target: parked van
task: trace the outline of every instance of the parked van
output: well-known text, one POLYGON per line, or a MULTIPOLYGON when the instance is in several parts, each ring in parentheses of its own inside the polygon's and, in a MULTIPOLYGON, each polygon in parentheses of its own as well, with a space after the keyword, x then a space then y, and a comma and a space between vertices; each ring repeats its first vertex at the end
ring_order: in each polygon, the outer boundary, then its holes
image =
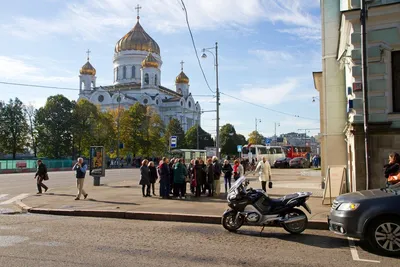
POLYGON ((247 159, 251 162, 253 158, 257 160, 257 162, 263 158, 265 156, 269 162, 272 167, 275 161, 276 160, 280 158, 285 158, 285 154, 281 146, 270 146, 268 147, 264 145, 250 145, 250 148, 248 145, 244 145, 242 149, 242 158, 247 159))

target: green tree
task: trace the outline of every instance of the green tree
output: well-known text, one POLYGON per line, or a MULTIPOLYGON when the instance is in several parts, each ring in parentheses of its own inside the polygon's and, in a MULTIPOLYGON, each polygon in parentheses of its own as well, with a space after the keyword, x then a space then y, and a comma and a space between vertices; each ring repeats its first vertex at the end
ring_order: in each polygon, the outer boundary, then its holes
POLYGON ((164 137, 164 141, 168 148, 170 141, 170 137, 173 136, 177 136, 177 148, 187 148, 187 146, 185 142, 185 134, 180 123, 176 118, 172 118, 169 123, 166 129, 166 131, 164 137))
POLYGON ((22 102, 17 98, 14 100, 10 99, 8 104, 2 104, 0 108, 0 147, 2 147, 3 153, 11 153, 14 160, 17 153, 24 152, 27 142, 27 137, 29 129, 26 119, 24 111, 24 106, 22 102))
POLYGON ((36 114, 35 122, 38 135, 37 146, 38 144, 38 152, 39 156, 43 156, 51 158, 62 158, 67 156, 71 156, 72 151, 72 126, 74 122, 72 114, 75 103, 71 101, 62 95, 49 96, 44 107, 40 108, 36 114))
POLYGON ((148 156, 153 156, 162 155, 165 151, 166 144, 165 143, 165 139, 163 138, 165 131, 165 127, 163 122, 161 118, 157 112, 152 108, 148 106, 146 110, 147 129, 145 137, 145 145, 142 151, 143 155, 148 156))
POLYGON ((264 136, 262 135, 257 131, 254 131, 249 134, 249 143, 254 144, 263 144, 264 142, 264 136))
POLYGON ((236 137, 236 144, 239 145, 243 145, 247 144, 247 141, 244 135, 240 134, 237 134, 236 137))
POLYGON ((205 149, 205 147, 214 147, 214 141, 210 134, 205 131, 200 127, 197 127, 196 125, 192 127, 186 132, 185 139, 186 148, 191 149, 197 149, 197 137, 199 140, 199 149, 205 149))
POLYGON ((91 124, 90 131, 90 136, 84 140, 85 156, 89 156, 89 146, 104 146, 107 151, 111 149, 115 144, 114 140, 116 140, 116 133, 114 127, 114 121, 112 115, 108 113, 102 112, 98 110, 96 118, 93 124, 91 124))
POLYGON ((228 123, 228 124, 223 125, 220 130, 220 137, 221 153, 227 155, 233 155, 237 153, 237 136, 236 131, 233 125, 228 123))
POLYGON ((146 116, 146 107, 138 103, 135 104, 129 108, 129 110, 120 111, 120 126, 119 124, 120 132, 120 140, 124 145, 124 149, 121 151, 124 155, 130 152, 133 154, 140 153, 143 149, 144 146, 147 146, 147 142, 145 137, 148 123, 146 116))

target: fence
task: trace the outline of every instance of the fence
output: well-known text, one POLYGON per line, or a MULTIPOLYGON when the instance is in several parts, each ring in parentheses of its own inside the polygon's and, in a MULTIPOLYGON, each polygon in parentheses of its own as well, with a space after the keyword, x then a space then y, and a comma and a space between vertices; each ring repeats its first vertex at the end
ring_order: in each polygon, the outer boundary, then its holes
MULTIPOLYGON (((13 171, 28 169, 36 169, 37 167, 37 163, 36 165, 37 160, 0 160, 0 171, 7 170, 13 171)), ((73 164, 72 160, 68 159, 56 160, 50 160, 43 159, 42 162, 46 165, 48 169, 57 169, 72 168, 73 164)))

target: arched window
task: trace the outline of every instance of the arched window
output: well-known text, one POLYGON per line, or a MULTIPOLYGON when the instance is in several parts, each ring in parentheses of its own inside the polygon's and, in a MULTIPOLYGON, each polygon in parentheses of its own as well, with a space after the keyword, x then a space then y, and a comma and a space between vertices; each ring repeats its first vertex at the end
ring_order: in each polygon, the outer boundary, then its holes
POLYGON ((123 66, 123 79, 126 79, 126 66, 123 66))
POLYGON ((144 78, 144 82, 147 86, 149 83, 149 75, 150 74, 146 73, 144 78))
POLYGON ((155 85, 159 84, 158 83, 158 77, 156 73, 155 75, 155 85))
POLYGON ((116 80, 119 80, 119 67, 117 67, 116 70, 116 80))
POLYGON ((132 66, 131 71, 131 77, 134 78, 135 78, 135 66, 132 66))

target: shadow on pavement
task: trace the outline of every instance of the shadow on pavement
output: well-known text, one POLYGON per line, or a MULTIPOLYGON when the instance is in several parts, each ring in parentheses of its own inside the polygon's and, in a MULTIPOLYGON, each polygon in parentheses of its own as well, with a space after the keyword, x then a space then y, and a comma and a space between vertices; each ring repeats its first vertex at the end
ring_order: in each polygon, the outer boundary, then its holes
POLYGON ((236 234, 243 235, 252 236, 260 238, 266 238, 271 239, 271 238, 297 243, 320 248, 339 248, 348 247, 348 243, 346 239, 334 237, 303 233, 299 235, 293 235, 286 233, 273 233, 269 232, 267 227, 260 236, 260 232, 247 230, 239 230, 236 234))
POLYGON ((93 199, 89 198, 88 201, 95 202, 105 203, 110 204, 127 205, 141 205, 136 203, 130 202, 123 202, 109 201, 105 201, 93 199))
POLYGON ((381 253, 375 252, 377 251, 372 250, 372 248, 368 246, 367 242, 363 242, 359 240, 355 240, 354 242, 356 246, 357 246, 366 252, 369 253, 383 257, 391 259, 400 259, 400 257, 392 257, 385 255, 381 253))
POLYGON ((76 197, 76 195, 74 194, 69 194, 55 193, 44 193, 44 195, 48 195, 61 196, 72 197, 76 197))

